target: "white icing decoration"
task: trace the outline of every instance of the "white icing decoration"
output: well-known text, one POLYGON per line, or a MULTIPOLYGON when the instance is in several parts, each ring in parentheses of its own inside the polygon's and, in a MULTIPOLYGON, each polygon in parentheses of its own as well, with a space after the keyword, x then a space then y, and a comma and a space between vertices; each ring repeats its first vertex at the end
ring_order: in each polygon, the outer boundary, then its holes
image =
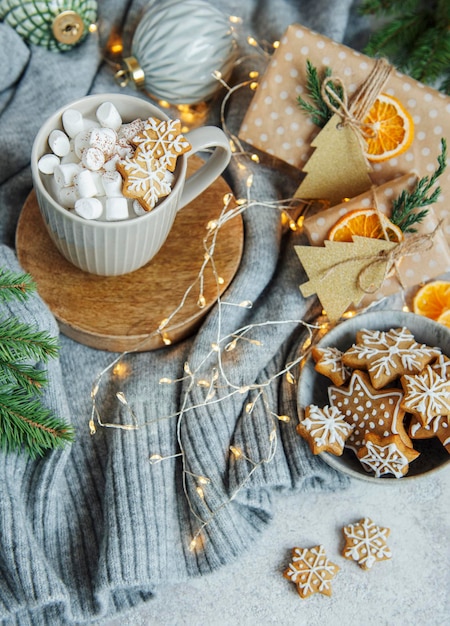
POLYGON ((372 377, 377 378, 386 376, 391 378, 400 368, 405 369, 409 372, 416 372, 421 370, 424 364, 423 359, 430 359, 440 354, 440 350, 423 344, 418 344, 409 330, 404 327, 400 329, 392 329, 388 331, 366 330, 361 331, 359 342, 351 347, 345 354, 357 357, 361 362, 367 364, 372 377))
POLYGON ((389 559, 392 555, 391 551, 386 544, 386 540, 389 533, 389 529, 376 526, 369 518, 365 518, 357 524, 350 524, 344 527, 343 531, 349 545, 346 545, 344 552, 344 557, 351 558, 367 569, 372 567, 377 560, 389 559))
POLYGON ((345 445, 356 452, 361 447, 365 444, 364 434, 368 423, 373 420, 373 413, 372 409, 365 410, 363 406, 356 402, 355 396, 355 392, 362 390, 365 396, 373 402, 385 398, 392 397, 392 404, 389 410, 378 416, 378 426, 384 428, 390 428, 392 433, 398 434, 397 422, 403 413, 400 405, 403 398, 403 391, 394 389, 380 390, 376 390, 372 393, 370 389, 366 386, 364 379, 359 372, 355 371, 352 375, 349 385, 347 389, 334 386, 328 388, 329 401, 331 405, 336 407, 343 412, 347 419, 352 419, 360 422, 361 434, 361 438, 357 435, 356 431, 350 434, 345 445), (359 413, 358 409, 361 405, 362 413, 359 413), (344 409, 344 404, 349 407, 344 409))
POLYGON ((403 378, 405 382, 405 396, 403 404, 405 409, 420 414, 425 421, 424 425, 428 425, 433 418, 441 414, 450 414, 450 382, 445 378, 443 378, 428 365, 420 374, 413 376, 405 375, 403 378))
POLYGON ((302 425, 313 438, 316 444, 321 447, 336 443, 341 447, 343 447, 346 439, 355 427, 346 422, 342 414, 337 407, 325 405, 322 409, 315 405, 310 405, 308 417, 300 421, 302 425))
POLYGON ((336 574, 339 568, 328 560, 323 546, 316 546, 310 549, 294 548, 292 560, 288 567, 287 574, 292 582, 296 583, 304 596, 308 595, 315 592, 330 592, 331 586, 330 581, 336 574))
POLYGON ((400 478, 405 474, 409 464, 409 460, 405 457, 394 443, 390 443, 387 445, 378 445, 369 441, 366 443, 367 455, 360 457, 361 464, 368 466, 369 470, 372 470, 377 478, 387 474, 393 474, 396 478, 400 478))

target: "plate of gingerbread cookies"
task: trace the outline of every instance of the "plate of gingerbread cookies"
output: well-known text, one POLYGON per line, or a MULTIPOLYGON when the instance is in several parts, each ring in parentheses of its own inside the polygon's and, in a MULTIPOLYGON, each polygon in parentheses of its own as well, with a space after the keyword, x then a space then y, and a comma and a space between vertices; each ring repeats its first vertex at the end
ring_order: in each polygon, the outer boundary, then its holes
POLYGON ((303 366, 298 387, 298 434, 308 442, 310 450, 336 469, 357 478, 380 482, 393 479, 406 479, 419 477, 450 465, 450 330, 434 321, 419 315, 392 310, 367 312, 346 320, 333 328, 313 347, 303 366))

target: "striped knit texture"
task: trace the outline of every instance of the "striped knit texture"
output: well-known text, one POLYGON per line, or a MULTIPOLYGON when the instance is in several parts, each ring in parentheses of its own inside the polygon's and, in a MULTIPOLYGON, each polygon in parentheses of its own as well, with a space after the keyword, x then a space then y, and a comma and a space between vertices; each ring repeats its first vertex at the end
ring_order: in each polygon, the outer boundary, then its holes
MULTIPOLYGON (((267 398, 275 413, 292 415, 291 423, 277 425, 277 445, 272 462, 260 466, 241 490, 250 466, 234 463, 228 452, 230 444, 240 447, 254 460, 265 459, 272 425, 258 403, 250 417, 244 408, 253 398, 251 392, 226 397, 226 390, 218 390, 217 404, 186 411, 180 420, 155 418, 176 414, 182 406, 189 380, 161 386, 160 378, 182 379, 186 360, 194 367, 200 364, 220 332, 223 336, 242 326, 273 320, 311 318, 316 311, 301 298, 298 287, 303 277, 292 246, 303 241, 301 234, 282 232, 278 213, 259 205, 245 212, 245 248, 240 268, 226 296, 231 301, 252 300, 254 308, 223 307, 221 318, 217 306, 210 312, 196 336, 170 348, 129 356, 132 373, 119 389, 107 380, 103 394, 103 415, 110 423, 126 419, 113 395, 121 389, 130 399, 140 422, 151 422, 148 427, 129 432, 100 428, 94 437, 89 433, 91 383, 111 360, 112 354, 87 348, 61 335, 60 357, 49 364, 49 386, 44 396, 48 406, 76 427, 76 443, 34 462, 21 455, 0 453, 0 622, 6 626, 37 626, 85 623, 116 615, 149 600, 159 586, 207 573, 234 560, 256 540, 272 517, 272 493, 295 490, 307 499, 309 490, 344 488, 344 480, 311 454, 295 432, 296 389, 281 378, 267 388, 267 398), (177 455, 179 437, 185 452, 185 471, 210 477, 204 503, 194 497, 191 511, 184 489, 192 495, 196 484, 186 473, 185 487, 180 456, 152 466, 148 459, 152 454, 177 455), (206 527, 203 550, 189 552, 189 541, 200 525, 199 518, 208 520, 208 509, 218 512, 206 527)), ((89 92, 118 91, 110 67, 101 63, 101 52, 113 27, 124 24, 126 39, 133 31, 145 1, 99 0, 100 30, 71 52, 60 54, 25 44, 9 27, 0 23, 0 48, 8 55, 0 70, 0 266, 20 270, 14 252, 14 233, 21 208, 31 188, 29 159, 33 138, 42 121, 58 107, 89 92)), ((345 34, 352 0, 314 0, 295 3, 285 0, 213 1, 227 13, 243 16, 247 30, 262 40, 278 40, 289 23, 299 22, 342 41, 345 34)), ((294 357, 306 333, 296 324, 264 326, 252 334, 262 345, 245 344, 232 353, 223 353, 223 362, 230 380, 237 385, 265 382, 294 357)), ((254 167, 253 198, 262 201, 288 197, 296 188, 290 172, 262 165, 254 167)), ((57 334, 56 321, 37 294, 24 305, 3 305, 2 315, 12 314, 57 334)), ((236 132, 248 103, 248 94, 237 93, 230 105, 228 124, 236 132)), ((237 198, 247 192, 239 171, 232 163, 226 175, 237 198)), ((204 390, 196 386, 187 397, 190 405, 203 404, 204 390)), ((218 122, 218 106, 210 114, 210 122, 218 122)))

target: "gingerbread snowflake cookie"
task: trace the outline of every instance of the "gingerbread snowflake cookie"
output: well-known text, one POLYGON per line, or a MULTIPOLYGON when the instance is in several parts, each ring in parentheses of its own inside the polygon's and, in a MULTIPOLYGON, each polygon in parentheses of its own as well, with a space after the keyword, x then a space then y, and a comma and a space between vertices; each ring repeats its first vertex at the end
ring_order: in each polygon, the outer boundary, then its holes
POLYGON ((376 525, 371 519, 366 517, 356 523, 347 525, 343 528, 343 532, 345 539, 345 545, 342 554, 345 558, 356 561, 362 569, 368 570, 371 569, 375 562, 391 559, 392 554, 390 549, 387 545, 387 538, 390 533, 390 529, 376 525))
POLYGON ((405 445, 399 435, 396 434, 385 437, 370 433, 366 435, 366 441, 364 446, 358 450, 357 456, 364 467, 374 473, 375 477, 379 478, 386 475, 392 475, 397 478, 404 476, 409 471, 409 463, 418 457, 419 453, 411 447, 405 445))
POLYGON ((170 171, 174 171, 178 157, 191 149, 191 145, 181 133, 181 124, 180 120, 161 120, 150 116, 144 123, 143 128, 132 138, 132 143, 143 148, 150 153, 164 166, 170 171))
POLYGON ((314 455, 326 451, 338 456, 343 453, 345 441, 355 427, 348 423, 337 407, 327 406, 320 408, 314 404, 306 407, 304 419, 300 421, 297 427, 297 431, 309 444, 314 455))
POLYGON ((352 370, 343 364, 342 359, 342 352, 338 349, 334 347, 329 347, 323 348, 313 347, 312 352, 312 356, 315 362, 315 370, 320 373, 328 377, 335 385, 340 386, 344 384, 349 378, 352 370))
POLYGON ((384 331, 363 329, 356 334, 356 343, 344 353, 342 359, 344 364, 352 368, 367 370, 374 388, 379 389, 406 374, 417 374, 429 363, 441 354, 440 349, 417 343, 412 333, 406 327, 384 331))
POLYGON ((450 381, 447 377, 443 377, 429 365, 417 375, 405 375, 401 377, 401 383, 403 387, 405 396, 402 403, 403 408, 419 417, 423 426, 427 426, 437 416, 450 414, 450 381))
POLYGON ((324 595, 331 596, 332 592, 331 582, 338 572, 340 567, 328 560, 323 546, 319 545, 309 549, 296 547, 292 551, 291 561, 288 567, 283 574, 284 577, 294 583, 301 598, 306 598, 315 593, 320 593, 324 595))

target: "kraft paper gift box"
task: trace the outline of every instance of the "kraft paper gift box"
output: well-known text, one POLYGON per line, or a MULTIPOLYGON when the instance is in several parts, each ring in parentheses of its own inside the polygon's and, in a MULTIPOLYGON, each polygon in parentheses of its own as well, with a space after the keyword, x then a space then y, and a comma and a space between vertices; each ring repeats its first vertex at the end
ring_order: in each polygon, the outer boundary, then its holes
MULTIPOLYGON (((439 225, 439 221, 433 208, 429 207, 428 213, 423 221, 415 225, 418 235, 425 235, 433 233, 430 246, 425 241, 419 252, 401 257, 394 272, 386 278, 380 288, 373 294, 365 296, 361 302, 361 306, 367 305, 372 301, 392 294, 403 288, 409 288, 436 277, 446 272, 450 267, 450 249, 445 234, 439 225)), ((345 202, 305 218, 303 225, 304 231, 310 243, 315 246, 323 246, 329 231, 340 218, 350 212, 358 209, 376 207, 389 217, 391 213, 392 202, 403 190, 411 191, 417 182, 417 177, 412 174, 408 174, 393 180, 345 202)), ((411 235, 405 234, 405 242, 411 235)))
MULTIPOLYGON (((306 80, 306 64, 308 59, 320 74, 328 66, 332 71, 332 76, 340 78, 344 83, 349 99, 365 80, 375 64, 375 60, 300 25, 289 26, 271 59, 245 115, 239 133, 239 138, 260 150, 276 157, 302 170, 314 150, 310 145, 320 130, 298 106, 297 99, 299 95, 307 99, 306 80)), ((432 174, 437 166, 437 158, 441 151, 441 138, 446 138, 450 147, 450 98, 393 69, 382 91, 398 99, 409 112, 413 119, 415 127, 414 139, 409 149, 397 157, 373 165, 369 175, 374 185, 378 186, 413 171, 420 177, 432 174)), ((437 219, 444 219, 449 215, 450 201, 450 166, 438 180, 443 192, 434 207, 437 219)), ((450 240, 450 220, 441 226, 450 240)))

